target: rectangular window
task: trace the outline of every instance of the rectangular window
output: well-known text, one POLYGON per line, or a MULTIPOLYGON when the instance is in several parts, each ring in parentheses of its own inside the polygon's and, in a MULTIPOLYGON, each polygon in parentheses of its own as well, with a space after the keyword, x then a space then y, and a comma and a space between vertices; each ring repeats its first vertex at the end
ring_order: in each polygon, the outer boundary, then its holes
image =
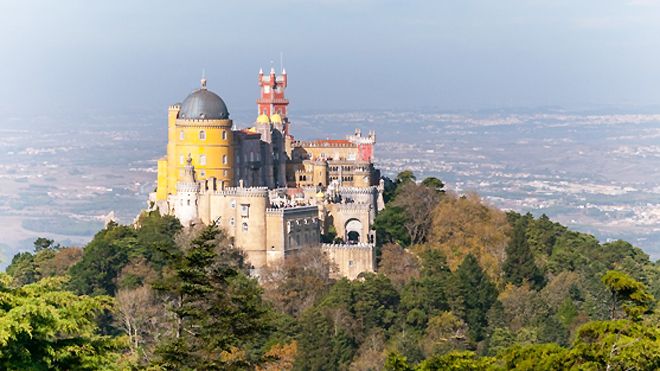
POLYGON ((249 217, 249 204, 241 204, 241 216, 244 217, 249 217))

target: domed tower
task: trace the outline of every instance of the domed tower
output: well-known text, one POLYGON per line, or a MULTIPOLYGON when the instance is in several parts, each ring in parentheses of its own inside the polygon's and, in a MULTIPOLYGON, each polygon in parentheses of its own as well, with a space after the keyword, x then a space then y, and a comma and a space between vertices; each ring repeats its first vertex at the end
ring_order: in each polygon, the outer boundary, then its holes
POLYGON ((232 185, 234 180, 233 167, 234 156, 233 151, 232 123, 225 103, 219 95, 207 89, 206 79, 202 79, 200 88, 188 95, 182 103, 170 106, 168 117, 168 136, 167 159, 159 161, 159 169, 157 199, 162 200, 166 199, 168 194, 176 194, 176 184, 184 175, 186 160, 189 155, 196 172, 196 180, 203 180, 214 177, 223 185, 232 185))

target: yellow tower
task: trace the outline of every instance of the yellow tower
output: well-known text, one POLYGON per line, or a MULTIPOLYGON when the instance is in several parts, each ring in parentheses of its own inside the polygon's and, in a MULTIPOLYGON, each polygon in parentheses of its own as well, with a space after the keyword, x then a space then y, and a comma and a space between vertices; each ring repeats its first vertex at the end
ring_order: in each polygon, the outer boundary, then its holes
POLYGON ((158 179, 157 200, 165 200, 168 194, 176 194, 176 184, 183 175, 188 156, 192 157, 192 164, 195 169, 198 181, 214 177, 222 184, 233 185, 233 150, 232 125, 227 108, 223 100, 216 94, 208 90, 206 86, 206 80, 202 79, 200 89, 194 91, 179 105, 170 106, 168 112, 168 134, 167 157, 158 161, 158 179))

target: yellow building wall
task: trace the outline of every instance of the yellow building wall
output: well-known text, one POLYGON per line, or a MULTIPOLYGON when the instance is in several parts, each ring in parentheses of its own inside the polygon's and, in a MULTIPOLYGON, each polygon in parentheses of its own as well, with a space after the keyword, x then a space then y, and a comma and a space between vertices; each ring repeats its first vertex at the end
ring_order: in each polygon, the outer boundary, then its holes
POLYGON ((168 190, 167 183, 168 179, 167 175, 168 169, 168 162, 166 158, 158 159, 158 166, 157 187, 156 200, 167 200, 167 188, 168 190))
POLYGON ((174 146, 168 146, 168 152, 170 161, 168 175, 168 193, 176 193, 176 182, 181 176, 189 154, 192 159, 192 164, 195 168, 197 180, 203 180, 214 177, 228 185, 233 185, 233 166, 234 162, 233 145, 233 140, 231 128, 232 120, 176 120, 171 138, 174 146), (206 156, 206 162, 202 165, 201 156, 206 156), (199 135, 202 130, 205 134, 205 139, 199 135))

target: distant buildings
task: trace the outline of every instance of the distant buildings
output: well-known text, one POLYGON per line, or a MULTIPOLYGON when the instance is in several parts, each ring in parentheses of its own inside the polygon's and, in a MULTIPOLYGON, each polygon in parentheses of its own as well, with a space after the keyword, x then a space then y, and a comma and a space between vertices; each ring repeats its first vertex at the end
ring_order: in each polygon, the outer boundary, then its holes
POLYGON ((287 110, 289 102, 285 96, 288 79, 285 69, 278 77, 273 68, 267 76, 260 70, 258 77, 260 95, 257 101, 257 117, 252 127, 240 130, 235 128, 223 99, 206 88, 206 80, 202 79, 200 89, 193 91, 182 103, 169 106, 167 155, 158 161, 158 187, 150 196, 150 206, 164 214, 175 215, 185 225, 216 222, 232 236, 236 245, 244 250, 256 272, 304 248, 321 248, 338 265, 340 274, 354 279, 361 272, 374 270, 375 258, 374 252, 375 234, 371 228, 377 212, 384 207, 382 196, 383 188, 379 172, 373 166, 373 149, 376 139, 374 132, 363 135, 359 129, 344 139, 301 141, 292 137, 287 110), (327 240, 335 237, 333 243, 321 244, 322 235, 327 240))

